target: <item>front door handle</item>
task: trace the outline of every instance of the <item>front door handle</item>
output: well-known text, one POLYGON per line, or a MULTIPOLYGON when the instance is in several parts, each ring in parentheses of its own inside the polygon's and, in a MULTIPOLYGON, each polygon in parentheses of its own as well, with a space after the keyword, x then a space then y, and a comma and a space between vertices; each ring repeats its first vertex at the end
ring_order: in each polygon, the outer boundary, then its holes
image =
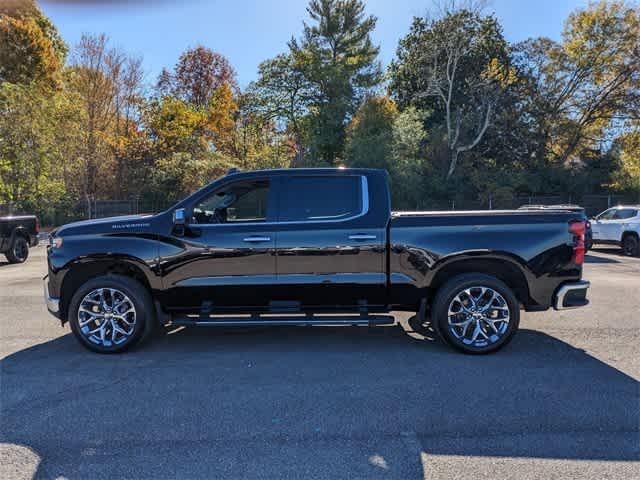
POLYGON ((271 240, 270 237, 264 236, 251 236, 243 239, 244 242, 252 242, 250 243, 259 242, 267 242, 271 240))
POLYGON ((377 237, 374 235, 358 234, 354 234, 347 237, 351 240, 375 240, 377 237))

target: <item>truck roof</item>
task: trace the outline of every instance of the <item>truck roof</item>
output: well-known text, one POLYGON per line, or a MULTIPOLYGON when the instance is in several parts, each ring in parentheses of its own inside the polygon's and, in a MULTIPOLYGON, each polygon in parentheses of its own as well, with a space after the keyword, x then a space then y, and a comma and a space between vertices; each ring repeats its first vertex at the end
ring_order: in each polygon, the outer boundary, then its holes
POLYGON ((268 175, 273 176, 297 174, 308 174, 315 175, 343 173, 370 174, 386 174, 386 170, 382 169, 366 168, 347 168, 339 167, 335 168, 327 167, 321 167, 317 168, 286 168, 272 169, 250 170, 245 171, 233 169, 226 175, 245 175, 249 176, 258 175, 268 175))

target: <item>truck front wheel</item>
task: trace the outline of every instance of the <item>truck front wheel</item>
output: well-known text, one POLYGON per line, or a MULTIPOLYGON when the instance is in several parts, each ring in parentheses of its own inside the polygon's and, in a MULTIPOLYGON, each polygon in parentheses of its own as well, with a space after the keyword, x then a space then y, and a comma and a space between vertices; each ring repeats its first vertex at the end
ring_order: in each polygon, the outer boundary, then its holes
POLYGON ((115 353, 122 352, 132 347, 142 339, 147 337, 149 332, 153 330, 155 319, 152 299, 146 288, 134 279, 121 275, 109 274, 89 280, 78 289, 72 298, 68 312, 68 319, 73 333, 85 348, 98 353, 115 353))
POLYGON ((483 274, 462 274, 453 278, 440 287, 434 300, 432 311, 432 321, 435 329, 443 340, 455 348, 466 353, 475 354, 484 354, 496 351, 506 345, 513 337, 519 327, 519 302, 511 289, 497 278, 483 274))

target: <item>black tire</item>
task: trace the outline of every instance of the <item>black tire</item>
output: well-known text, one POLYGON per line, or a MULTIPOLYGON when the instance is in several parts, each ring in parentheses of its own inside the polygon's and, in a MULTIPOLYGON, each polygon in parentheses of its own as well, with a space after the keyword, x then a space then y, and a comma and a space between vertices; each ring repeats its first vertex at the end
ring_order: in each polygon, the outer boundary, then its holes
POLYGON ((5 254, 8 261, 13 264, 19 263, 23 263, 27 260, 29 253, 29 245, 26 239, 20 235, 16 235, 14 239, 10 248, 5 254))
MULTIPOLYGON (((510 342, 518 329, 520 312, 518 300, 512 290, 504 283, 498 279, 489 275, 472 273, 455 276, 439 288, 436 294, 431 311, 431 318, 435 331, 447 344, 460 351, 470 354, 487 354, 499 350, 510 342), (509 318, 508 323, 503 323, 504 331, 494 340, 487 339, 487 345, 475 345, 469 344, 456 336, 449 325, 449 307, 457 296, 466 290, 474 287, 484 287, 489 288, 498 293, 503 299, 508 310, 509 318)), ((479 321, 484 328, 488 325, 479 321)))
POLYGON ((80 343, 86 348, 97 353, 120 353, 128 350, 137 344, 141 344, 149 338, 156 329, 157 325, 155 311, 150 293, 145 287, 133 278, 114 274, 109 274, 89 280, 79 288, 73 296, 68 311, 67 316, 72 331, 80 343), (93 291, 101 288, 118 290, 128 297, 135 309, 135 321, 132 332, 125 341, 119 344, 105 345, 99 344, 87 337, 80 327, 78 311, 84 298, 93 291))
POLYGON ((623 254, 627 256, 636 256, 634 257, 640 256, 640 242, 638 239, 638 237, 632 234, 627 234, 623 239, 622 246, 623 254))

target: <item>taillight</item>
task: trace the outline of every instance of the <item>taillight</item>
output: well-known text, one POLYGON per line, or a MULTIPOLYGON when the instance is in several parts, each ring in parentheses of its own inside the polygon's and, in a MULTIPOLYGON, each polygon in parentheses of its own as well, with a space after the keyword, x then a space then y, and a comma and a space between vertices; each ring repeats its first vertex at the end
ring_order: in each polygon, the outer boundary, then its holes
POLYGON ((569 232, 574 235, 573 262, 577 265, 581 265, 584 263, 585 251, 585 242, 586 222, 579 220, 574 220, 569 223, 569 232))
POLYGON ((36 216, 35 223, 35 229, 36 233, 39 233, 40 231, 40 222, 38 218, 36 216))

